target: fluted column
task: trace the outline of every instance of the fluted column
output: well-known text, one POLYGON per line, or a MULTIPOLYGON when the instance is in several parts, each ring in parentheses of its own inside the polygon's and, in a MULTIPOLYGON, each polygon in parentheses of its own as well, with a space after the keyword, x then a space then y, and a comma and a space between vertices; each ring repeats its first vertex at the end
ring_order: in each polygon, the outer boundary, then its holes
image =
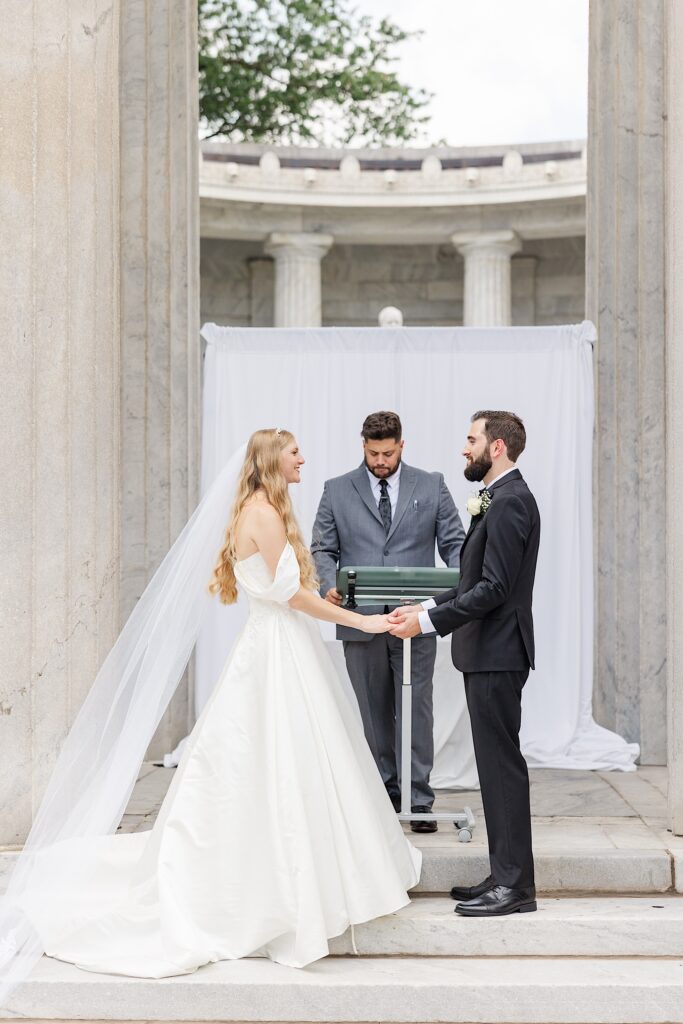
POLYGON ((595 496, 594 511, 596 550, 596 646, 594 708, 598 722, 641 744, 641 764, 666 762, 666 589, 663 583, 667 573, 665 484, 670 484, 663 408, 665 387, 664 192, 664 54, 666 43, 663 0, 602 0, 590 3, 588 172, 586 259, 586 314, 597 325, 596 365, 595 496))
POLYGON ((511 257, 521 249, 521 240, 511 229, 488 232, 471 232, 457 233, 452 236, 452 243, 465 260, 464 293, 464 326, 505 326, 511 324, 511 257))
MULTIPOLYGON (((197 84, 196 0, 120 0, 121 160, 122 547, 121 558, 121 615, 125 620, 197 502, 199 447, 199 380, 200 372, 199 315, 197 84)), ((191 724, 193 704, 186 681, 179 686, 151 746, 152 757, 172 749, 191 724)))
POLYGON ((266 254, 273 257, 275 264, 275 327, 320 327, 322 320, 321 273, 321 261, 333 243, 332 235, 311 233, 274 233, 270 237, 265 248, 266 254))
POLYGON ((0 372, 3 396, 0 405, 0 533, 3 553, 0 562, 0 806, 0 844, 22 843, 43 792, 63 738, 119 628, 118 572, 120 487, 119 272, 118 6, 107 0, 52 0, 47 4, 9 3, 3 6, 0 73, 0 122, 3 127, 0 270, 0 372))
POLYGON ((683 12, 677 0, 667 0, 666 42, 668 47, 667 62, 668 77, 665 184, 666 259, 666 321, 667 375, 666 403, 667 417, 665 480, 667 485, 667 541, 666 550, 668 605, 668 730, 669 812, 670 826, 675 835, 683 835, 683 632, 681 625, 683 614, 683 456, 679 442, 683 431, 683 83, 680 72, 683 61, 683 12))

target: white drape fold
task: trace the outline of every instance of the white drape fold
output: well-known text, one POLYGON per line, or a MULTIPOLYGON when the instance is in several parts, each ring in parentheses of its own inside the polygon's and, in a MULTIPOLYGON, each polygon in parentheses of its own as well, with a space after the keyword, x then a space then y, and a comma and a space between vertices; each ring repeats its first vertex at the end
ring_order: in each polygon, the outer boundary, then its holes
MULTIPOLYGON (((542 535, 534 602, 538 664, 524 691, 522 745, 530 766, 632 770, 639 747, 598 726, 592 718, 593 659, 592 448, 593 416, 593 324, 578 325, 516 328, 402 328, 238 329, 206 324, 201 331, 207 343, 204 381, 202 487, 204 492, 238 441, 259 427, 282 426, 295 432, 306 460, 296 499, 304 532, 309 537, 324 480, 357 466, 361 460, 360 428, 366 414, 379 409, 395 409, 403 419, 406 463, 443 472, 467 528, 466 503, 474 488, 463 478, 460 452, 471 413, 484 408, 512 409, 525 419, 529 443, 518 464, 536 497, 542 515, 542 535)), ((446 641, 439 646, 434 692, 436 760, 432 780, 437 787, 469 787, 477 781, 461 678, 451 666, 446 641)), ((201 710, 239 626, 216 601, 213 621, 201 634, 197 654, 197 711, 201 710)), ((335 662, 343 673, 343 658, 335 651, 335 662)))

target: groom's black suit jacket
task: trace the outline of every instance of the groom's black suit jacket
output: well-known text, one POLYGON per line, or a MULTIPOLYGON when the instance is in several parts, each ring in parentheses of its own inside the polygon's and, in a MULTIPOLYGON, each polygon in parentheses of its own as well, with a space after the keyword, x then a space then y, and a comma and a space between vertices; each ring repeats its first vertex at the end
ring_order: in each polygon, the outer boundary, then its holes
POLYGON ((491 503, 486 512, 473 517, 460 554, 460 579, 458 587, 435 597, 437 607, 430 609, 429 617, 440 636, 452 633, 452 657, 454 665, 462 672, 480 672, 526 670, 534 667, 534 640, 532 610, 532 595, 540 536, 540 517, 535 500, 519 471, 515 469, 490 485, 491 503))

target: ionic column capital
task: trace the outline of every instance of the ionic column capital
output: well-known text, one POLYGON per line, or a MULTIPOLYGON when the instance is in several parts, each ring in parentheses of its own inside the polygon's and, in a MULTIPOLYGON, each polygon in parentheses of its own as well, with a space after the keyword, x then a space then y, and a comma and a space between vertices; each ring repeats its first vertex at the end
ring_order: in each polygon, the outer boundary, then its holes
POLYGON ((477 232, 473 231, 453 233, 451 240, 453 245, 464 257, 472 253, 486 251, 493 251, 510 257, 520 250, 522 246, 522 242, 518 234, 512 230, 506 229, 502 230, 477 232))
POLYGON ((329 234, 310 232, 275 232, 270 235, 264 247, 264 252, 268 255, 277 258, 287 257, 304 259, 314 259, 321 260, 334 243, 334 237, 329 234))

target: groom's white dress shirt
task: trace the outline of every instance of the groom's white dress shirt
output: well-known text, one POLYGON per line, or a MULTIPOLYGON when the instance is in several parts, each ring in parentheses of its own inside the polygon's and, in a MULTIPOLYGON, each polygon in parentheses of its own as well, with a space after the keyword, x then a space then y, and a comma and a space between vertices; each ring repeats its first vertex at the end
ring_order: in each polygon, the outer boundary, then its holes
MULTIPOLYGON (((430 609, 436 606, 436 602, 432 599, 422 602, 422 610, 418 616, 422 634, 427 635, 436 633, 430 617, 428 613, 430 609)), ((495 478, 495 480, 491 481, 491 485, 498 482, 505 476, 518 467, 515 465, 504 471, 495 478)), ((480 490, 485 489, 485 485, 480 490)))
MULTIPOLYGON (((385 478, 388 486, 388 495, 391 503, 392 521, 395 514, 399 491, 399 487, 401 468, 401 463, 391 476, 385 478)), ((381 480, 365 468, 369 478, 375 502, 378 508, 381 495, 381 480)))

